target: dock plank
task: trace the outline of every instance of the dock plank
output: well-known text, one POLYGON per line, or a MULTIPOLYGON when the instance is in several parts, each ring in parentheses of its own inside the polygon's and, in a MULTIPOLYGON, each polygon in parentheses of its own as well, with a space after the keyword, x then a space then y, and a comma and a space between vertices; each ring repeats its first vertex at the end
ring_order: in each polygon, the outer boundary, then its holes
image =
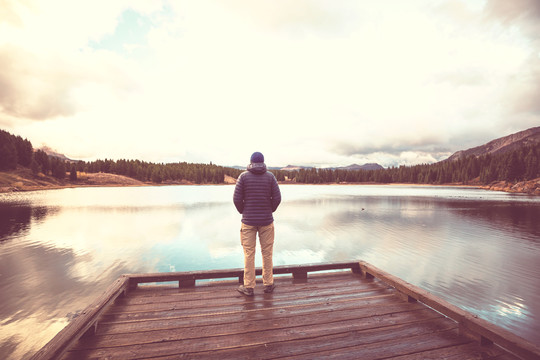
POLYGON ((347 310, 315 314, 311 316, 290 316, 279 318, 271 316, 264 319, 250 319, 249 315, 235 322, 223 323, 210 323, 205 325, 189 326, 156 330, 145 330, 128 333, 101 335, 94 336, 92 344, 86 343, 86 347, 109 347, 166 341, 180 340, 194 338, 222 336, 237 334, 242 334, 275 330, 289 330, 298 328, 323 325, 326 332, 335 327, 342 328, 349 323, 361 322, 363 327, 373 324, 379 325, 384 324, 390 325, 404 321, 414 322, 415 320, 428 319, 439 316, 428 309, 423 309, 412 311, 404 306, 389 306, 379 309, 377 316, 373 315, 374 311, 364 311, 360 308, 355 311, 347 310))
POLYGON ((432 350, 422 351, 409 354, 392 357, 389 359, 396 360, 417 360, 434 359, 457 360, 472 360, 487 359, 508 360, 515 359, 515 357, 509 355, 499 347, 493 345, 478 347, 477 343, 467 343, 460 345, 456 345, 448 347, 439 348, 432 350))
MULTIPOLYGON (((257 287, 255 296, 247 297, 237 292, 238 280, 197 281, 195 287, 161 286, 139 286, 114 302, 100 317, 94 334, 80 338, 62 356, 63 360, 84 359, 226 359, 271 359, 275 358, 292 359, 383 359, 413 360, 429 358, 514 360, 518 358, 494 344, 484 345, 463 334, 459 323, 417 301, 410 301, 395 289, 383 282, 352 271, 333 271, 308 276, 308 280, 299 280, 289 276, 275 276, 276 290, 271 294, 263 294, 261 285, 257 287)), ((146 277, 139 275, 137 279, 166 279, 165 275, 153 275, 146 277)))
MULTIPOLYGON (((119 305, 131 306, 138 305, 184 301, 197 301, 216 300, 224 298, 231 299, 231 291, 237 288, 229 282, 221 285, 217 285, 215 289, 205 289, 205 291, 198 291, 186 289, 174 289, 169 288, 159 289, 150 289, 144 292, 140 290, 116 303, 119 305)), ((327 282, 315 283, 306 283, 292 284, 288 281, 281 281, 277 280, 276 283, 282 291, 276 294, 275 298, 286 296, 306 296, 310 294, 317 296, 324 296, 324 293, 347 293, 362 292, 382 288, 381 284, 374 282, 362 283, 358 278, 352 279, 348 276, 333 278, 334 289, 329 289, 327 282)))
MULTIPOLYGON (((235 288, 231 288, 226 294, 219 296, 217 295, 199 299, 188 299, 173 297, 168 297, 164 300, 148 301, 139 304, 135 303, 130 303, 126 304, 118 303, 114 311, 109 314, 118 314, 144 312, 151 310, 172 310, 191 309, 195 308, 200 309, 239 304, 243 305, 247 304, 243 295, 235 291, 235 288)), ((357 289, 348 287, 337 290, 331 289, 308 290, 292 294, 288 293, 280 293, 275 296, 269 297, 263 297, 263 299, 252 303, 258 304, 270 302, 278 302, 303 301, 308 302, 314 299, 326 298, 331 299, 371 296, 378 294, 390 293, 389 289, 373 287, 366 289, 357 289)))
POLYGON ((325 317, 326 313, 339 315, 342 312, 361 313, 371 317, 404 311, 412 311, 424 309, 423 305, 407 303, 388 304, 388 298, 393 295, 386 295, 384 296, 374 297, 362 300, 362 299, 330 304, 326 302, 307 306, 294 306, 282 307, 278 309, 269 308, 260 310, 240 311, 225 313, 217 313, 206 316, 190 316, 164 319, 156 319, 145 321, 132 321, 120 323, 111 323, 101 324, 97 333, 99 335, 116 334, 122 334, 139 331, 162 330, 172 329, 184 327, 229 324, 233 324, 246 319, 253 321, 267 319, 272 319, 291 318, 297 316, 307 317, 320 315, 325 317))
MULTIPOLYGON (((213 329, 212 327, 188 329, 179 333, 170 332, 158 333, 155 337, 136 336, 132 345, 121 345, 122 338, 118 337, 121 343, 97 341, 95 349, 75 351, 76 358, 99 357, 103 355, 103 351, 110 351, 114 358, 128 358, 132 352, 136 351, 139 358, 168 355, 189 354, 211 350, 216 351, 222 349, 243 348, 249 345, 287 342, 293 340, 311 338, 316 344, 320 337, 330 334, 348 334, 363 331, 358 334, 358 339, 352 339, 348 345, 356 344, 356 340, 372 343, 381 339, 388 339, 405 334, 413 334, 417 331, 432 332, 432 328, 425 325, 435 318, 434 324, 441 324, 440 317, 432 311, 419 310, 420 314, 409 312, 372 318, 362 321, 354 317, 348 320, 310 323, 304 325, 278 324, 271 328, 265 327, 269 322, 245 322, 239 323, 235 326, 213 329), (421 325, 415 326, 419 321, 421 325)), ((456 324, 444 322, 446 327, 456 329, 456 324)))

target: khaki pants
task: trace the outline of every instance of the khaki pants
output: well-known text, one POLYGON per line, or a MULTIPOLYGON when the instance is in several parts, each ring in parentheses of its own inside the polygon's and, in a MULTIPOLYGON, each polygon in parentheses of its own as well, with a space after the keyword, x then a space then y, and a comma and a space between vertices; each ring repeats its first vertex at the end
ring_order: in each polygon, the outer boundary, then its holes
POLYGON ((259 239, 261 247, 263 265, 262 270, 263 282, 264 286, 273 284, 273 263, 272 258, 273 254, 274 234, 274 223, 266 226, 251 226, 242 223, 241 230, 241 241, 244 251, 244 286, 247 288, 255 288, 255 264, 256 236, 259 232, 259 239))

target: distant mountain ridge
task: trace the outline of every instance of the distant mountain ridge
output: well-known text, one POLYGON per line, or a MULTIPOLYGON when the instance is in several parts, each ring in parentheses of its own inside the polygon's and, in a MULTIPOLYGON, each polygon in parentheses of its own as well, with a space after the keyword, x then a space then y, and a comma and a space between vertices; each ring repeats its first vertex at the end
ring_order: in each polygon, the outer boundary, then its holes
POLYGON ((364 170, 368 171, 373 170, 380 170, 385 168, 376 163, 367 163, 362 165, 354 164, 348 165, 350 166, 333 168, 331 169, 346 170, 364 170))
POLYGON ((41 148, 35 150, 40 150, 44 152, 49 156, 57 158, 63 161, 70 162, 76 162, 76 160, 73 160, 67 157, 63 154, 61 154, 57 152, 46 146, 42 146, 41 148))
MULTIPOLYGON (((455 161, 471 155, 480 156, 488 154, 496 155, 512 151, 520 148, 524 146, 534 145, 540 143, 540 126, 538 126, 493 140, 485 144, 464 150, 457 151, 444 161, 455 161)), ((381 170, 385 168, 377 163, 367 163, 362 165, 356 164, 352 164, 347 166, 320 168, 318 169, 341 170, 348 170, 352 171, 359 170, 364 170, 368 171, 375 170, 381 170)), ((63 154, 57 152, 46 146, 37 149, 43 151, 48 155, 70 163, 78 161, 69 158, 63 154)), ((295 165, 288 165, 284 167, 268 167, 269 170, 273 170, 296 171, 304 169, 311 169, 315 167, 295 165)), ((241 170, 245 170, 247 166, 239 166, 227 166, 229 167, 241 170)))
MULTIPOLYGON (((318 169, 341 170, 348 170, 352 171, 359 170, 379 170, 385 168, 376 163, 367 163, 362 165, 356 164, 352 164, 347 166, 341 167, 336 167, 320 168, 318 169)), ((284 167, 268 167, 269 171, 270 170, 297 171, 302 169, 307 170, 315 168, 315 167, 292 165, 290 164, 284 167)), ((237 166, 232 166, 232 168, 243 170, 247 167, 237 166)))
MULTIPOLYGON (((362 165, 356 164, 352 164, 347 166, 341 167, 334 167, 322 168, 320 169, 337 170, 350 170, 348 171, 365 170, 367 171, 372 170, 377 170, 384 169, 382 166, 376 163, 367 163, 362 165)), ((279 170, 292 171, 304 169, 311 169, 314 167, 308 167, 292 165, 287 165, 286 167, 280 168, 272 168, 270 169, 279 170)))
POLYGON ((278 168, 280 167, 274 168, 269 168, 272 170, 277 170, 292 171, 304 169, 310 169, 313 167, 308 167, 293 165, 287 165, 286 167, 278 168))
POLYGON ((532 145, 540 143, 540 125, 539 127, 535 127, 493 140, 485 144, 465 150, 461 150, 456 152, 449 157, 446 161, 455 161, 471 155, 480 156, 488 154, 500 154, 519 149, 520 147, 532 145))

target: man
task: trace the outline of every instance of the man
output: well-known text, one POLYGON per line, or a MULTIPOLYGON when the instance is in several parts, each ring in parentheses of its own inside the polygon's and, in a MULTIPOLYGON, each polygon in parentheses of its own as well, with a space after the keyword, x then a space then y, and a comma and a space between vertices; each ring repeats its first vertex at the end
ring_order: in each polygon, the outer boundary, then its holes
POLYGON ((244 284, 239 286, 238 291, 248 296, 253 296, 255 285, 255 263, 256 235, 259 234, 263 263, 262 272, 264 289, 264 293, 271 293, 275 287, 273 280, 273 263, 272 259, 274 238, 274 223, 273 215, 281 201, 281 193, 275 176, 267 171, 263 154, 259 152, 254 152, 251 157, 247 170, 238 177, 234 192, 233 201, 238 211, 242 214, 241 235, 241 241, 244 252, 244 284))

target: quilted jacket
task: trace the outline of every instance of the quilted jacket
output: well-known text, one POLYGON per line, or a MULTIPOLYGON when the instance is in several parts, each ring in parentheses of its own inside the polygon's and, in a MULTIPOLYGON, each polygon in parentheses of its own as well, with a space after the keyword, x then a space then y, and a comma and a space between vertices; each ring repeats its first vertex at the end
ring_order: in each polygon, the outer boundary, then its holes
POLYGON ((249 165, 247 171, 243 172, 238 178, 236 184, 233 197, 233 201, 236 208, 242 215, 242 222, 247 225, 256 226, 265 226, 270 224, 274 221, 273 217, 273 213, 278 207, 281 201, 281 193, 275 176, 270 172, 268 172, 264 163, 254 163, 249 165))

